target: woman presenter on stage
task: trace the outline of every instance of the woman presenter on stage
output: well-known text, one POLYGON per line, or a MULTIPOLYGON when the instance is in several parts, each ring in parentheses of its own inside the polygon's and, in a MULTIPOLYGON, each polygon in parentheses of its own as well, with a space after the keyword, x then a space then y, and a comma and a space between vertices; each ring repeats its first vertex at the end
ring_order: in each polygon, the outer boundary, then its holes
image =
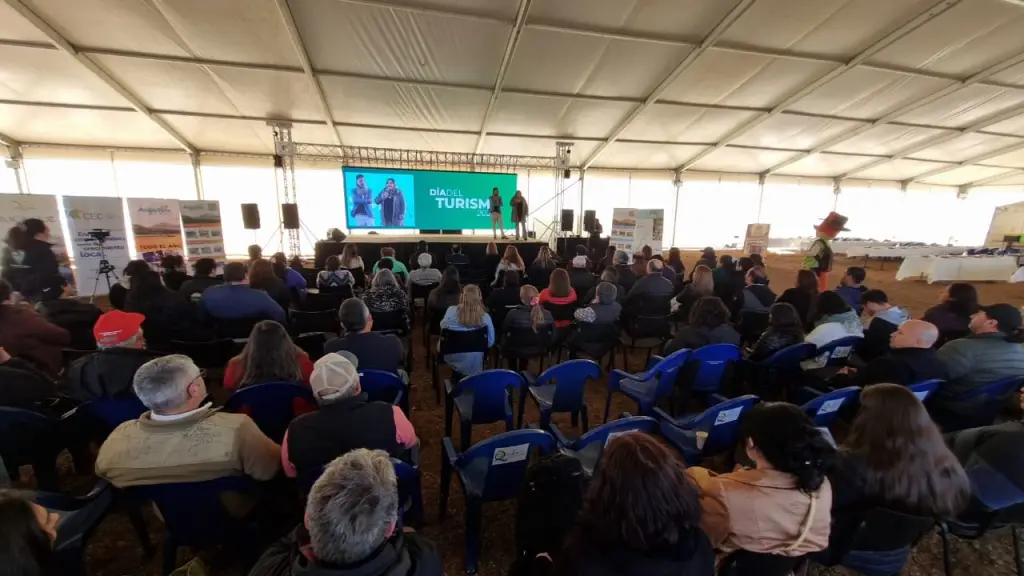
POLYGON ((515 228, 516 239, 520 240, 520 227, 522 230, 522 239, 526 241, 527 237, 526 223, 528 214, 528 205, 526 199, 518 189, 510 202, 510 206, 512 210, 511 218, 515 228))

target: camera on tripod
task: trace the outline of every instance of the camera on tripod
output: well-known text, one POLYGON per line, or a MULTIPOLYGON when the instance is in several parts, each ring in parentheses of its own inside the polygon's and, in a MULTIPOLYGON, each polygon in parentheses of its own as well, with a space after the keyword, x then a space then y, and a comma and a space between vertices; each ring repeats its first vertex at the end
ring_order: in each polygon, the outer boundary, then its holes
POLYGON ((88 230, 87 235, 98 243, 103 244, 110 236, 112 232, 108 229, 93 229, 89 231, 88 230))

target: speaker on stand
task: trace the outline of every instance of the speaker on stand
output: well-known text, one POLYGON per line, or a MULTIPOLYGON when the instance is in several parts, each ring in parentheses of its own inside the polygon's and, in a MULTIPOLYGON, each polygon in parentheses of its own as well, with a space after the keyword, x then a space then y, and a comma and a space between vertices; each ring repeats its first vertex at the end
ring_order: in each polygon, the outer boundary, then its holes
POLYGON ((243 203, 241 206, 241 210, 244 228, 253 232, 253 244, 257 244, 256 233, 261 227, 259 208, 258 204, 252 203, 243 203))
POLYGON ((561 213, 560 230, 563 232, 572 232, 574 228, 574 209, 562 209, 561 213))
POLYGON ((297 204, 293 203, 281 203, 282 223, 284 230, 299 230, 301 226, 298 211, 297 204))
POLYGON ((593 231, 596 218, 596 210, 584 210, 584 231, 589 234, 593 231))

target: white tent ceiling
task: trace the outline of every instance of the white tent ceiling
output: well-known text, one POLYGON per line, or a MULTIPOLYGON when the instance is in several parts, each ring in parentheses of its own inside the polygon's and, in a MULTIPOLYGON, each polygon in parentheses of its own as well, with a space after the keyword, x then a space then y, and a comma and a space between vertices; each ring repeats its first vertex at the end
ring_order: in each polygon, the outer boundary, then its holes
POLYGON ((1024 0, 52 0, 0 0, 0 142, 267 154, 274 150, 267 119, 287 119, 295 123, 295 141, 323 144, 551 156, 555 139, 574 141, 573 164, 588 167, 740 172, 915 181, 945 185, 1024 184, 1024 0))

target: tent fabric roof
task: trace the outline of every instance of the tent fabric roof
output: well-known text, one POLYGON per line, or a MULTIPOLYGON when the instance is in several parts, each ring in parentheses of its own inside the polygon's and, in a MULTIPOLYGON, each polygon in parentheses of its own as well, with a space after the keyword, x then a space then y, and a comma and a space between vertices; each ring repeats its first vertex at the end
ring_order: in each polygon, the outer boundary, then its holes
POLYGON ((574 141, 573 164, 588 167, 732 172, 915 181, 939 185, 1024 184, 1024 0, 1005 0, 443 0, 1 0, 0 9, 0 141, 261 154, 274 152, 267 119, 292 120, 296 142, 551 157, 556 139, 574 141))

